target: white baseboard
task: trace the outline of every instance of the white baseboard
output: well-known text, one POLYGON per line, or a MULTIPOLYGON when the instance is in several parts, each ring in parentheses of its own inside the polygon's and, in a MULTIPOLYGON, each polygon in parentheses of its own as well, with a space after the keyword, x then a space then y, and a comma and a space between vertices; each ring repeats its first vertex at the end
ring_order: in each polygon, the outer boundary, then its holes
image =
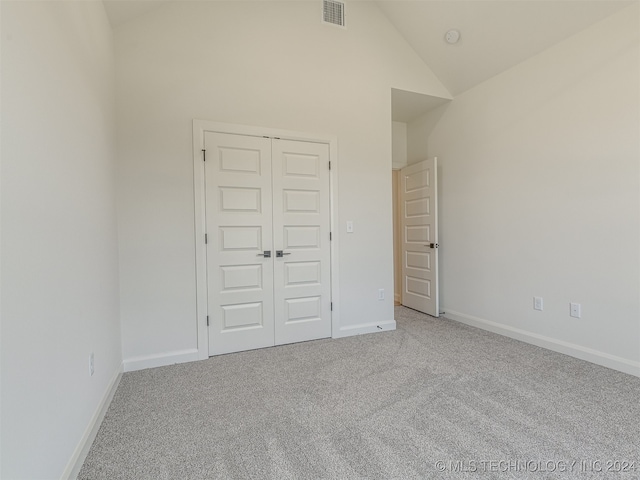
POLYGON ((148 368, 152 368, 170 365, 178 363, 184 363, 199 360, 199 354, 197 349, 190 349, 188 350, 174 351, 161 354, 136 357, 124 360, 124 372, 129 372, 148 368))
POLYGON ((512 338, 518 340, 577 358, 625 373, 640 377, 640 363, 593 349, 531 332, 495 322, 457 312, 444 308, 446 318, 512 338))
POLYGON ((111 380, 105 393, 93 416, 65 469, 60 480, 72 480, 76 479, 96 436, 119 384, 123 371, 122 364, 111 380))
POLYGON ((360 324, 352 326, 341 327, 337 333, 331 336, 333 338, 339 338, 363 334, 395 330, 396 328, 396 321, 394 320, 380 322, 374 323, 360 324))

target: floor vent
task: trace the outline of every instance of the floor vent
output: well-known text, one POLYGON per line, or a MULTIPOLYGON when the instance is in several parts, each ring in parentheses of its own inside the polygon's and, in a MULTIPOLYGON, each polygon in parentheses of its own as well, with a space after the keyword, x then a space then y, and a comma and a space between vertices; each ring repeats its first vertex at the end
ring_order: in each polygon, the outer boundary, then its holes
POLYGON ((332 0, 323 0, 323 22, 345 27, 345 6, 343 2, 332 0))

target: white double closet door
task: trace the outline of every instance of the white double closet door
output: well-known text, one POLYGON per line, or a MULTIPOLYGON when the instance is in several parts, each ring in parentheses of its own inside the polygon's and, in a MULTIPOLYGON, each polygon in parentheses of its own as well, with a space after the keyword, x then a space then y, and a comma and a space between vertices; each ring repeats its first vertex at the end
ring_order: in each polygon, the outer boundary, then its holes
POLYGON ((331 336, 329 149, 327 144, 211 132, 205 132, 205 151, 208 313, 209 317, 209 354, 214 355, 327 337, 331 336))

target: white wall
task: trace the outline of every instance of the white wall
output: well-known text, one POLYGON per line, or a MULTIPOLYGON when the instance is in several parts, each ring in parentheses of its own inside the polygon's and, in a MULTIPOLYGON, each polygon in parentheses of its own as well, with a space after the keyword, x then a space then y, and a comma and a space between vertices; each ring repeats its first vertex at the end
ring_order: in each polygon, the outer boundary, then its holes
POLYGON ((59 479, 74 457, 121 366, 121 351, 118 304, 118 269, 113 158, 114 144, 114 66, 112 36, 101 2, 2 2, 2 178, 2 250, 1 254, 2 378, 1 430, 3 479, 59 479), (89 376, 89 352, 95 352, 95 375, 89 376))
POLYGON ((638 3, 456 98, 450 104, 428 114, 440 119, 428 139, 428 153, 439 157, 441 168, 441 207, 442 305, 448 316, 640 375, 640 310, 639 299, 640 238, 639 179, 640 131, 638 3), (582 319, 569 317, 569 301, 582 304, 582 319), (533 311, 533 296, 544 297, 544 312, 533 311))
POLYGON ((407 126, 407 163, 411 165, 427 158, 429 149, 428 146, 429 136, 437 124, 442 113, 446 110, 448 103, 443 106, 437 107, 430 110, 424 114, 410 122, 407 126))
POLYGON ((398 122, 394 121, 392 124, 392 167, 395 169, 400 169, 407 165, 407 124, 403 122, 398 122))
POLYGON ((151 357, 170 359, 170 354, 196 349, 194 222, 192 150, 192 119, 198 119, 299 131, 333 134, 338 136, 339 240, 340 304, 342 328, 393 320, 392 220, 391 191, 391 87, 444 97, 448 93, 371 2, 354 2, 347 4, 347 29, 321 24, 319 2, 184 2, 166 5, 116 30, 119 218, 124 361, 133 366, 151 357), (346 220, 354 220, 355 233, 345 236, 343 227, 346 220), (379 287, 387 291, 385 302, 376 300, 379 287))

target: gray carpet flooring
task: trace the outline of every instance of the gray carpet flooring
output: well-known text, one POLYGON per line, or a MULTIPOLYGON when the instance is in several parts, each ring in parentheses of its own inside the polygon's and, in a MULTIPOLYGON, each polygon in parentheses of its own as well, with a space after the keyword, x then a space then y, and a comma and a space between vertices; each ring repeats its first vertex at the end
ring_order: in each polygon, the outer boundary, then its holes
POLYGON ((397 331, 332 340, 328 339, 215 357, 205 361, 125 373, 79 475, 79 479, 291 479, 520 478, 640 479, 640 378, 632 376, 444 319, 435 319, 403 307, 396 307, 397 331))

